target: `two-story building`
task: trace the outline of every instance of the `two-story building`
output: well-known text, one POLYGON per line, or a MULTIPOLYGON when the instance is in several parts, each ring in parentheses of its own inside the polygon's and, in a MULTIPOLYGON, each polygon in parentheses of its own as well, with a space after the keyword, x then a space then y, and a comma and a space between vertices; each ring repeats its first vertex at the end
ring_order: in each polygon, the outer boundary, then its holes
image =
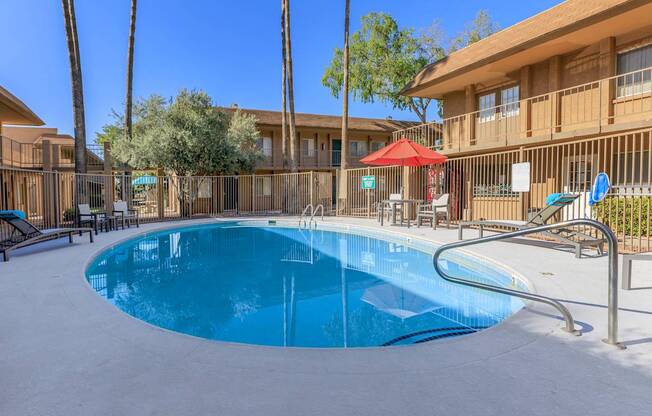
MULTIPOLYGON (((295 124, 300 146, 298 167, 300 171, 333 171, 340 167, 342 150, 341 133, 341 116, 322 115, 302 113, 295 113, 295 124)), ((348 139, 349 143, 348 167, 352 168, 364 166, 358 161, 363 157, 381 148, 390 142, 394 131, 417 125, 415 122, 355 117, 349 117, 348 139)), ((260 110, 239 108, 243 112, 255 116, 258 128, 261 134, 260 146, 266 159, 258 167, 256 173, 270 173, 286 171, 287 167, 283 165, 282 142, 282 113, 278 111, 260 110)), ((234 111, 236 108, 229 108, 228 111, 234 111)))
POLYGON ((583 197, 564 215, 569 218, 590 215, 608 222, 637 244, 651 244, 642 240, 652 234, 650 221, 617 219, 644 216, 649 219, 652 193, 652 162, 650 129, 652 125, 652 0, 568 0, 451 54, 447 57, 424 68, 403 90, 404 95, 440 99, 443 103, 443 121, 397 131, 394 137, 407 136, 436 148, 450 157, 447 184, 453 197, 453 212, 458 219, 524 219, 531 212, 544 207, 546 195, 553 192, 578 192, 583 197), (592 180, 602 170, 610 175, 613 187, 609 203, 602 206, 602 212, 589 211, 586 203, 592 180), (518 162, 530 162, 530 191, 525 193, 511 192, 511 166, 518 162))

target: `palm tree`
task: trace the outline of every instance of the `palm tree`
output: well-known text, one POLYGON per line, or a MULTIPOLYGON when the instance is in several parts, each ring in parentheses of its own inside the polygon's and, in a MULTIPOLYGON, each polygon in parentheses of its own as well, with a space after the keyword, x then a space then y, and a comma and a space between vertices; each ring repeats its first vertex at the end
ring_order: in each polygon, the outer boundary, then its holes
POLYGON ((291 171, 295 173, 298 169, 299 142, 296 132, 294 105, 293 74, 292 65, 291 40, 290 21, 290 0, 285 0, 285 39, 286 55, 287 87, 289 110, 289 115, 288 119, 289 123, 290 148, 291 162, 291 171))
POLYGON ((132 140, 132 106, 133 84, 133 71, 134 49, 136 24, 137 4, 137 0, 131 0, 131 6, 130 27, 129 31, 127 67, 126 86, 125 111, 125 133, 127 141, 132 140))
POLYGON ((281 0, 281 24, 282 46, 282 145, 283 167, 286 170, 288 166, 288 155, 287 112, 287 101, 286 103, 287 95, 287 75, 285 35, 285 17, 286 13, 285 8, 285 0, 281 0))
POLYGON ((66 34, 68 51, 70 63, 72 95, 74 120, 75 148, 75 173, 86 173, 86 146, 85 121, 82 76, 80 56, 74 6, 74 0, 62 0, 62 6, 64 18, 64 25, 66 34))
POLYGON ((350 4, 350 0, 345 0, 344 40, 343 61, 343 109, 342 113, 341 152, 341 169, 347 169, 348 165, 348 100, 349 90, 348 86, 349 78, 349 26, 350 4))

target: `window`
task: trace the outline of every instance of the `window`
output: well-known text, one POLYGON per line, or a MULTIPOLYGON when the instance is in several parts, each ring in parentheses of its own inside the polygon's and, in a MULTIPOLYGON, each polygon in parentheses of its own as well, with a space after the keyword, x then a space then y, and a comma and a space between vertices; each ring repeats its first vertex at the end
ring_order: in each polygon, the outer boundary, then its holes
POLYGON ((592 159, 588 159, 583 156, 569 158, 568 165, 568 184, 569 192, 585 192, 591 190, 592 174, 592 159))
POLYGON ((371 143, 371 147, 370 151, 373 152, 377 151, 383 147, 385 146, 385 144, 384 142, 376 141, 372 141, 371 143))
POLYGON ((501 103, 502 113, 503 117, 511 117, 518 116, 519 112, 519 85, 508 88, 502 89, 501 92, 501 103))
POLYGON ((314 157, 315 155, 315 140, 312 138, 306 138, 302 139, 302 155, 305 157, 314 157))
POLYGON ((496 96, 494 92, 489 94, 479 96, 479 121, 482 123, 491 121, 495 120, 495 102, 496 96))
POLYGON ((255 185, 256 191, 256 196, 261 197, 266 197, 271 196, 272 192, 272 178, 265 176, 263 177, 256 177, 255 185))
POLYGON ((262 152, 265 157, 271 157, 272 155, 272 139, 269 137, 262 137, 258 139, 258 146, 259 148, 262 152))
POLYGON ((352 141, 350 144, 350 150, 351 156, 356 157, 362 157, 366 155, 367 153, 367 142, 365 141, 352 141))
POLYGON ((620 98, 652 92, 652 80, 651 82, 652 69, 648 69, 652 66, 652 44, 635 50, 622 53, 617 56, 617 74, 622 76, 617 77, 617 97, 620 98))

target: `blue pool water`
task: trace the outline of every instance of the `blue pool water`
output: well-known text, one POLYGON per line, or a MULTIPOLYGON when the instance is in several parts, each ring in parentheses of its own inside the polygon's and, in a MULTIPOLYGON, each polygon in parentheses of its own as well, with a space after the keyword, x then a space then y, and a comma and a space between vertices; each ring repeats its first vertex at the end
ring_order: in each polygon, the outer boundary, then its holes
MULTIPOLYGON (((100 254, 87 269, 87 279, 97 292, 121 310, 137 318, 160 327, 208 339, 275 346, 320 347, 356 347, 411 344, 471 333, 496 324, 523 306, 520 300, 503 295, 448 283, 435 274, 429 247, 412 248, 405 242, 386 241, 380 238, 341 231, 309 230, 277 226, 255 226, 244 223, 222 223, 164 230, 128 241, 100 254)), ((464 256, 446 258, 445 266, 452 274, 508 286, 514 283, 508 274, 479 260, 464 256)))

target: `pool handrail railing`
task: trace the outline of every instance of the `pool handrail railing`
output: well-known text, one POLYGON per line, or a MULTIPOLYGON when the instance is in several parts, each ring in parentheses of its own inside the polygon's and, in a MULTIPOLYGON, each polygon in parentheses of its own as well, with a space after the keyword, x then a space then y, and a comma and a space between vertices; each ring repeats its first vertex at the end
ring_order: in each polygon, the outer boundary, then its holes
POLYGON ((433 255, 433 264, 436 271, 443 279, 450 282, 491 291, 547 304, 557 309, 562 315, 565 322, 565 331, 580 336, 581 332, 575 329, 573 317, 567 308, 557 300, 546 296, 488 284, 452 276, 442 269, 439 263, 439 259, 443 253, 449 250, 490 242, 576 226, 588 226, 594 228, 603 233, 607 240, 608 244, 608 337, 602 341, 608 344, 624 349, 624 345, 618 342, 618 249, 617 238, 611 229, 603 223, 590 219, 573 219, 552 224, 548 224, 474 239, 455 242, 440 246, 433 255))

